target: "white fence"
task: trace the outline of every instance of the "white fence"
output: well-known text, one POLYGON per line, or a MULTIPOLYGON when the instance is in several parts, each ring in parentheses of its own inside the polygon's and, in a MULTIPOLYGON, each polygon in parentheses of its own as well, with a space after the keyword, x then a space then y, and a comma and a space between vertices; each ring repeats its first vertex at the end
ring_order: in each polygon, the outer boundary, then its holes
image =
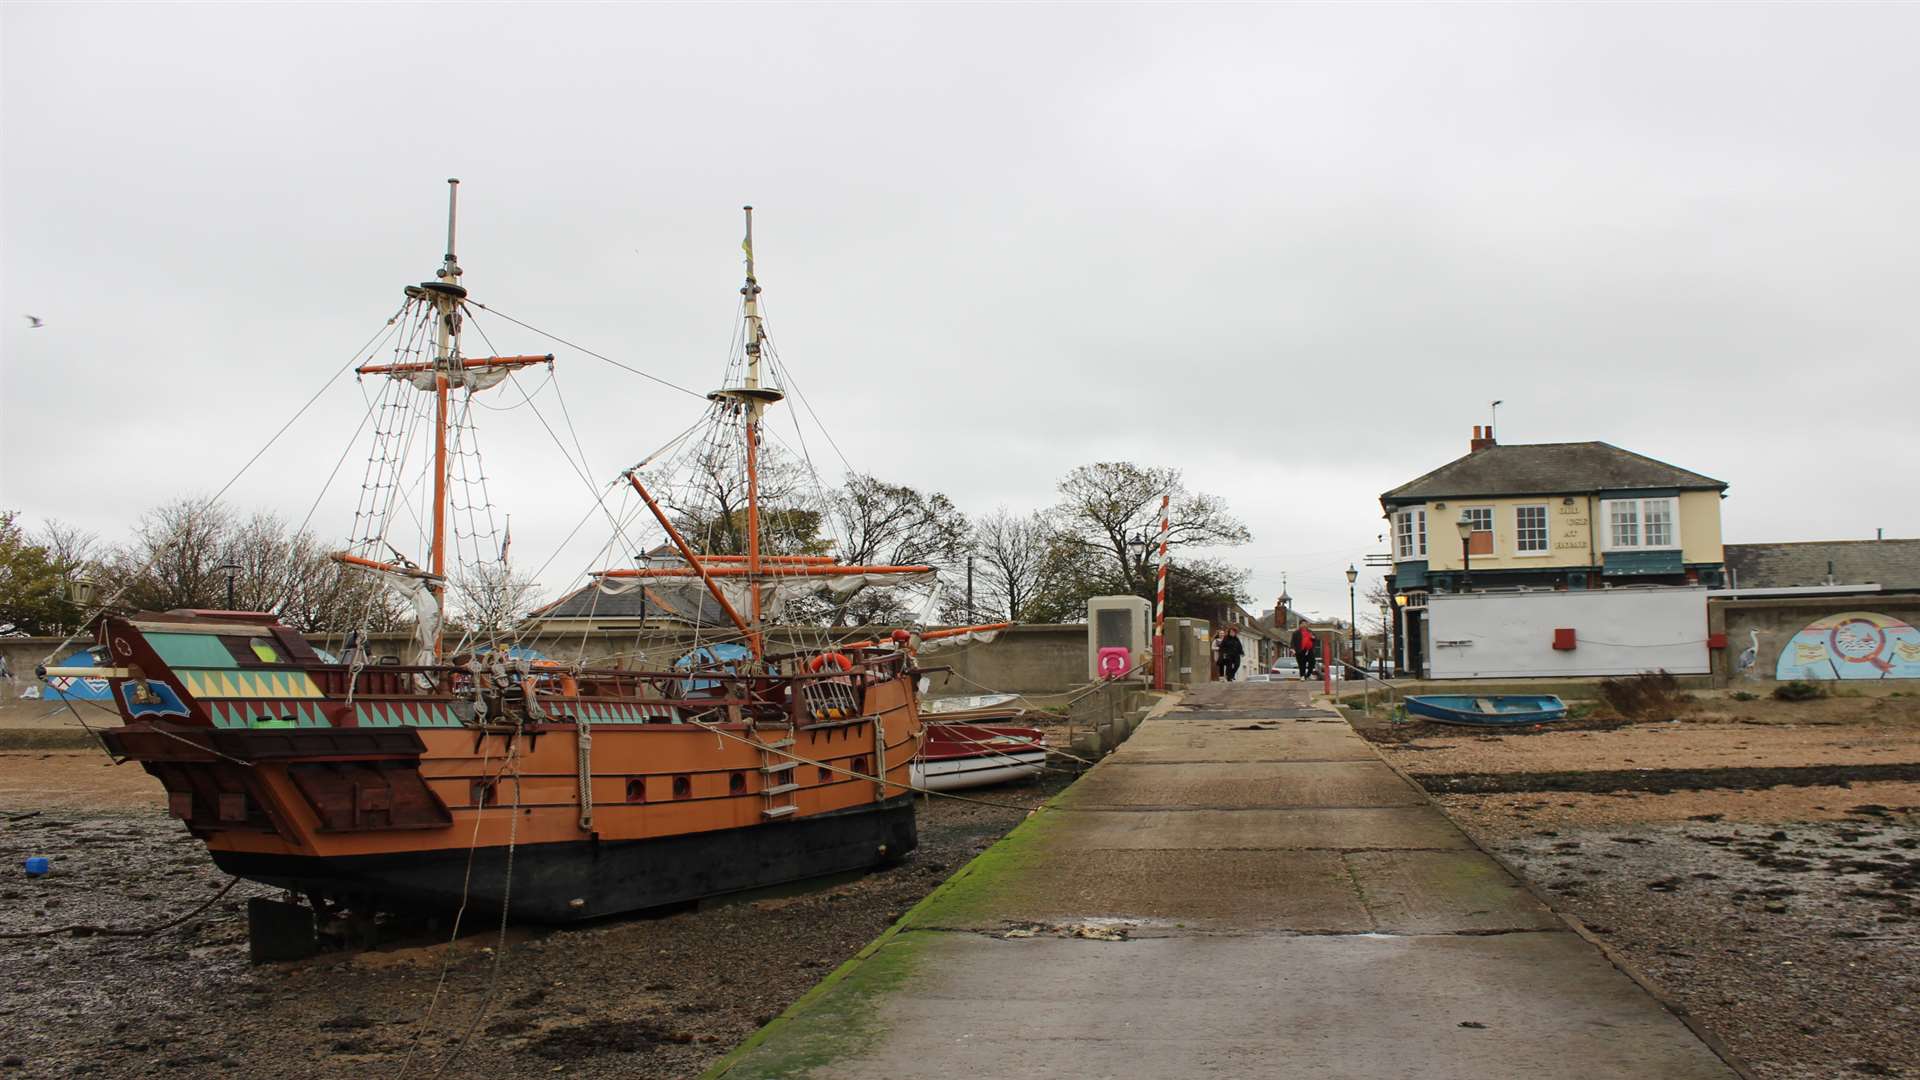
POLYGON ((1623 675, 1659 669, 1676 674, 1708 673, 1707 588, 1651 587, 1559 592, 1431 594, 1425 627, 1429 677, 1437 679, 1623 675), (1572 630, 1573 649, 1555 649, 1556 630, 1572 630))

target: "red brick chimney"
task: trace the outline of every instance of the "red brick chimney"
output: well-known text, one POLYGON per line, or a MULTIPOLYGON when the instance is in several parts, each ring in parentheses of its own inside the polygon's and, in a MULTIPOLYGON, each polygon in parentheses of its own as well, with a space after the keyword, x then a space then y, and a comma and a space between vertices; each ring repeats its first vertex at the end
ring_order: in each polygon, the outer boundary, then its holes
POLYGON ((1473 431, 1473 436, 1470 443, 1470 452, 1477 452, 1497 445, 1494 436, 1492 425, 1483 426, 1475 425, 1473 431))

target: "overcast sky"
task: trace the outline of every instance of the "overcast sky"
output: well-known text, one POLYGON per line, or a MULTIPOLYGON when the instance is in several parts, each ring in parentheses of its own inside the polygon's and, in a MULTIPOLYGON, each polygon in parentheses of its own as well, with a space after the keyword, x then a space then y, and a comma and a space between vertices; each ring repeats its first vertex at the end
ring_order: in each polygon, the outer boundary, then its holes
MULTIPOLYGON (((217 488, 371 335, 442 255, 446 176, 463 179, 460 255, 475 299, 663 378, 703 390, 718 381, 738 301, 740 204, 754 202, 761 276, 774 338, 835 440, 858 469, 948 494, 970 512, 1041 507, 1070 466, 1113 458, 1182 468, 1191 486, 1224 495, 1256 536, 1230 557, 1253 568, 1254 608, 1270 607, 1284 573, 1302 607, 1345 615, 1343 568, 1380 549, 1379 493, 1459 455, 1498 397, 1501 442, 1605 440, 1730 482, 1724 525, 1730 542, 1920 535, 1915 243, 1920 242, 1920 6, 1202 6, 10 5, 0 8, 3 53, 4 371, 0 371, 0 507, 78 522, 116 539, 155 502, 217 488)), ((502 352, 557 352, 560 386, 600 479, 692 421, 698 402, 496 322, 502 352)), ((592 503, 537 422, 523 410, 487 417, 494 498, 513 511, 515 554, 552 549, 592 503)), ((365 407, 345 378, 228 495, 232 504, 303 517, 365 407)), ((333 493, 314 525, 344 535, 353 497, 333 493)))

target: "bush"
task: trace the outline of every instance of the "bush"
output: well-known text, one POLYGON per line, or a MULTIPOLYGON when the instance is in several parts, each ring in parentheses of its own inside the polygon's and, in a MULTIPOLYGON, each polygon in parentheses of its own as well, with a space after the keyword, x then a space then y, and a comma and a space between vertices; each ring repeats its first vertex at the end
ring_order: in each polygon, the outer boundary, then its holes
POLYGON ((1668 672, 1661 670, 1605 680, 1598 685, 1599 696, 1620 716, 1632 719, 1667 719, 1679 711, 1691 699, 1679 692, 1677 680, 1668 672))
POLYGON ((1748 702, 1757 700, 1757 695, 1753 693, 1743 690, 1737 690, 1730 694, 1731 699, 1743 702, 1748 702))
POLYGON ((1772 692, 1772 697, 1776 700, 1786 702, 1798 702, 1819 699, 1827 696, 1827 691, 1822 687, 1813 683, 1795 680, 1780 684, 1772 692))

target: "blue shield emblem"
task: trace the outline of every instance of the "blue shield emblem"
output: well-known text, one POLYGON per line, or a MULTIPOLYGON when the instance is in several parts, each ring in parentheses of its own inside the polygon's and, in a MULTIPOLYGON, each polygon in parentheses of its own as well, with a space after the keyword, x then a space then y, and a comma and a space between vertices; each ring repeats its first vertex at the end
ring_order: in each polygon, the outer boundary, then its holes
POLYGON ((122 694, 130 714, 136 718, 175 716, 185 718, 192 715, 173 688, 161 681, 131 679, 122 685, 122 694))

